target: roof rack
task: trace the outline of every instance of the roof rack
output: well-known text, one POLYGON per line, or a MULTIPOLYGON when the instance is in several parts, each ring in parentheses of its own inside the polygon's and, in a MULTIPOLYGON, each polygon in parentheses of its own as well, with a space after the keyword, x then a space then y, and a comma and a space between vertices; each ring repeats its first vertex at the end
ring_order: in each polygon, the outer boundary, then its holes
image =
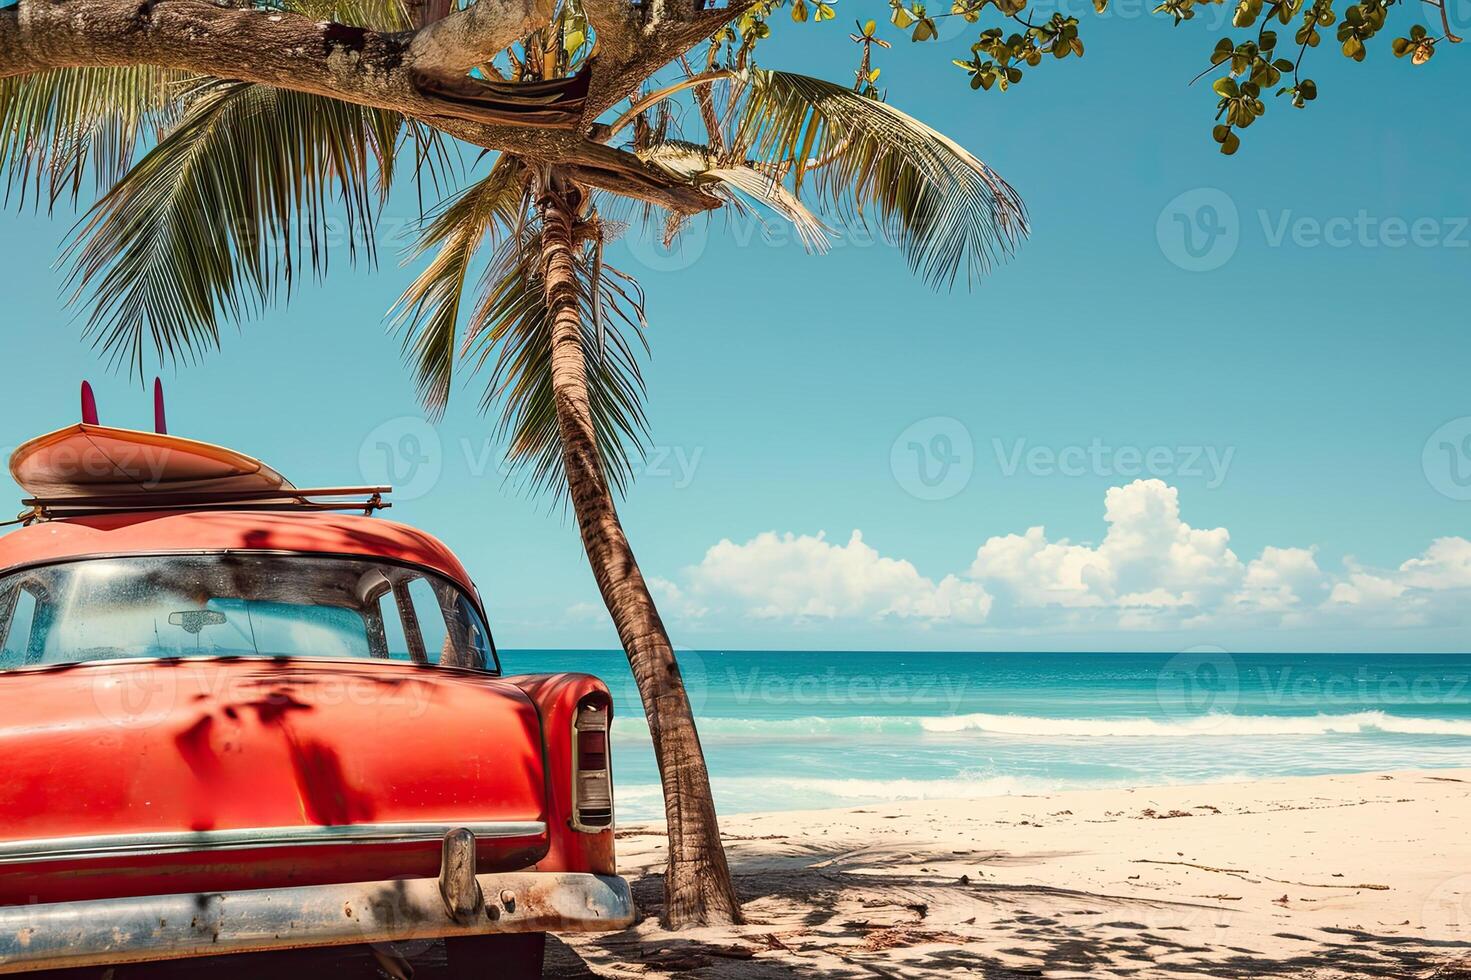
POLYGON ((392 506, 382 497, 393 490, 388 486, 361 486, 357 487, 298 488, 220 491, 194 490, 163 490, 109 495, 23 498, 21 504, 31 509, 20 516, 19 522, 26 523, 62 518, 173 510, 360 511, 370 517, 374 511, 392 506), (365 499, 331 499, 348 497, 365 499))

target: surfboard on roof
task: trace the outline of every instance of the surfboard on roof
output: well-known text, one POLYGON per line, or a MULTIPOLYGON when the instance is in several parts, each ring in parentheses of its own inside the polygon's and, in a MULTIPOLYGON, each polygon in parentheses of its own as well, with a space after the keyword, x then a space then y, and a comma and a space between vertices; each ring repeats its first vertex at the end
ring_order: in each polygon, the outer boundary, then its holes
POLYGON ((86 381, 82 386, 82 422, 36 437, 17 448, 10 458, 10 474, 28 495, 42 499, 77 499, 186 492, 229 493, 294 489, 290 481, 260 460, 227 448, 166 433, 161 383, 154 380, 155 432, 100 425, 93 393, 86 381))

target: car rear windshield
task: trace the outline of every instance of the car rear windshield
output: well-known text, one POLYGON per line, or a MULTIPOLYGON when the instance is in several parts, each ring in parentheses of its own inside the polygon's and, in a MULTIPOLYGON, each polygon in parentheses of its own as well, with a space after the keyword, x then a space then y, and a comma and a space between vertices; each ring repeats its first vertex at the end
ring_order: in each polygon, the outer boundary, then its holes
POLYGON ((0 579, 0 669, 127 658, 286 656, 344 659, 384 659, 498 670, 486 625, 475 604, 457 587, 428 571, 368 559, 231 552, 227 553, 89 559, 23 570, 0 579))

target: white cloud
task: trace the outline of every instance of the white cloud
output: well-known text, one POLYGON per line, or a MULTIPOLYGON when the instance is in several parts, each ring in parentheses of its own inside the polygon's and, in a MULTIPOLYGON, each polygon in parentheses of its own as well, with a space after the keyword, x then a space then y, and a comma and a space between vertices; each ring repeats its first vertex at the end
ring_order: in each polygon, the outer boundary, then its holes
POLYGON ((726 539, 709 548, 701 561, 673 579, 650 577, 650 587, 664 614, 686 626, 708 627, 760 619, 774 624, 899 622, 928 629, 945 627, 1057 632, 1097 629, 1131 630, 1334 627, 1354 630, 1384 627, 1451 626, 1467 622, 1471 601, 1471 542, 1462 537, 1438 538, 1422 553, 1391 569, 1374 569, 1347 559, 1339 572, 1324 570, 1314 547, 1268 546, 1247 562, 1236 556, 1227 528, 1196 529, 1183 519, 1178 489, 1152 478, 1109 489, 1104 502, 1104 535, 1097 544, 1050 538, 1043 526, 985 539, 966 570, 937 578, 922 574, 909 560, 879 554, 855 529, 845 544, 835 544, 823 535, 764 532, 740 544, 726 539))
POLYGON ((1471 541, 1457 537, 1446 537, 1435 540, 1422 556, 1405 562, 1399 568, 1401 578, 1408 587, 1436 590, 1471 588, 1471 541))
POLYGON ((1329 578, 1317 564, 1316 549, 1266 546, 1260 556, 1248 563, 1239 590, 1229 598, 1230 608, 1243 615, 1262 615, 1281 614, 1288 623, 1305 610, 1319 605, 1328 597, 1330 585, 1329 578))
POLYGON ((1137 607, 1178 609, 1212 604, 1240 582, 1244 574, 1243 565, 1229 547, 1229 533, 1223 528, 1195 530, 1181 519, 1177 490, 1158 480, 1141 480, 1108 490, 1105 501, 1106 536, 1096 548, 1063 540, 1049 541, 1043 527, 1033 527, 1024 534, 989 538, 979 549, 968 575, 1022 607, 1137 607))
POLYGON ((688 619, 699 619, 707 613, 707 608, 692 598, 675 582, 656 576, 652 576, 647 579, 647 584, 658 608, 668 615, 675 615, 688 619))
POLYGON ((1350 560, 1345 578, 1333 585, 1325 609, 1342 621, 1387 626, 1452 625, 1464 619, 1471 599, 1471 541, 1458 537, 1437 538, 1421 555, 1404 562, 1394 570, 1371 570, 1350 560))
POLYGON ((882 556, 854 530, 846 545, 834 545, 821 533, 814 535, 763 533, 740 545, 725 539, 709 549, 700 564, 686 571, 687 592, 703 601, 718 599, 734 604, 743 614, 760 619, 873 619, 892 618, 979 623, 987 617, 993 600, 980 585, 948 575, 938 583, 921 575, 910 562, 882 556))

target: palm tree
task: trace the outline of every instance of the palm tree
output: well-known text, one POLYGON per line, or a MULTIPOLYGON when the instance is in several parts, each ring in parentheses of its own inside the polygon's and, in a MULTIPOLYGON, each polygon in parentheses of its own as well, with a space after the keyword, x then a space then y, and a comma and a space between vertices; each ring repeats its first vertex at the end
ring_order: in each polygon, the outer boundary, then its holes
MULTIPOLYGON (((644 705, 663 784, 669 838, 665 920, 672 927, 739 920, 701 747, 672 646, 618 517, 614 495, 625 489, 647 434, 639 360, 645 348, 643 294, 633 279, 603 261, 604 246, 632 221, 654 223, 670 241, 697 212, 723 206, 774 214, 793 223, 809 249, 822 250, 830 232, 815 212, 877 223, 901 246, 912 268, 938 286, 980 276, 1026 233, 1025 213, 1012 188, 962 147, 864 91, 754 66, 749 39, 772 4, 741 3, 712 13, 696 2, 671 22, 672 42, 650 41, 649 20, 668 4, 630 7, 616 0, 534 0, 520 21, 489 0, 452 12, 442 0, 256 0, 277 23, 309 18, 366 59, 392 40, 404 52, 421 45, 463 73, 415 71, 410 94, 365 88, 328 71, 336 90, 300 65, 295 75, 253 64, 232 73, 200 56, 96 54, 97 63, 49 67, 39 54, 15 70, 0 53, 0 160, 14 197, 60 201, 94 179, 100 193, 67 246, 74 295, 89 303, 88 334, 116 361, 140 372, 149 357, 189 360, 218 345, 221 328, 290 295, 301 275, 326 272, 333 219, 345 216, 350 259, 373 261, 376 219, 411 150, 415 182, 446 199, 425 217, 414 252, 433 255, 391 312, 427 411, 442 413, 457 375, 483 372, 483 409, 497 413, 508 456, 532 489, 562 495, 575 514, 588 560, 629 662, 644 705), (703 129, 700 142, 681 140, 670 105, 692 97, 703 129), (498 151, 484 176, 465 178, 459 148, 467 142, 498 151), (650 91, 643 81, 672 63, 678 78, 650 91), (683 54, 713 36, 699 71, 683 54), (622 104, 623 111, 606 124, 596 117, 622 104)), ((21 0, 26 3, 106 5, 116 0, 21 0)))

